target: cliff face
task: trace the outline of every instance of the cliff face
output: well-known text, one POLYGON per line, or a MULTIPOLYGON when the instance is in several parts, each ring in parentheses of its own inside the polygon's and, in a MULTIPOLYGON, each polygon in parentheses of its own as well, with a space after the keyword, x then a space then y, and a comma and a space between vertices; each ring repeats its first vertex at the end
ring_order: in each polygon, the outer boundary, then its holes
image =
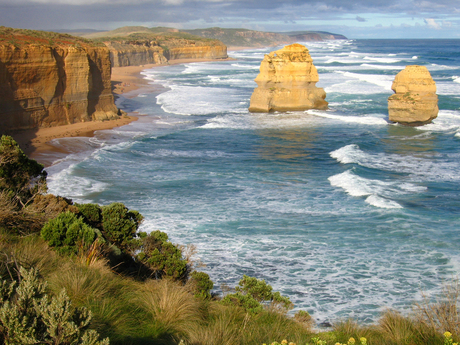
POLYGON ((168 60, 185 59, 222 59, 227 58, 227 47, 219 42, 196 42, 192 40, 171 38, 164 41, 158 40, 136 39, 117 41, 105 41, 104 44, 109 48, 111 61, 113 67, 136 66, 147 64, 165 64, 168 60))
POLYGON ((438 115, 438 98, 436 94, 436 85, 429 72, 425 66, 410 65, 397 74, 391 88, 396 93, 388 98, 389 121, 415 126, 422 125, 430 122, 438 115))
POLYGON ((4 130, 19 129, 28 129, 40 127, 49 127, 87 121, 119 118, 111 90, 111 84, 110 80, 111 70, 108 49, 104 47, 80 46, 56 46, 36 44, 30 44, 19 46, 11 44, 0 45, 0 128, 4 130))
POLYGON ((110 51, 110 58, 113 67, 136 66, 147 64, 163 64, 167 62, 167 59, 164 55, 164 50, 155 41, 143 40, 139 40, 137 41, 124 41, 120 42, 110 41, 104 43, 110 51))
POLYGON ((214 46, 200 46, 178 47, 170 48, 166 54, 165 54, 168 58, 168 60, 185 59, 223 59, 227 58, 227 47, 224 45, 216 45, 214 46))
POLYGON ((265 55, 260 67, 260 72, 255 80, 258 86, 254 91, 251 97, 249 111, 254 112, 288 111, 295 110, 318 109, 327 109, 328 104, 325 100, 326 94, 324 90, 315 86, 319 79, 318 74, 308 50, 305 46, 298 44, 293 44, 265 55))

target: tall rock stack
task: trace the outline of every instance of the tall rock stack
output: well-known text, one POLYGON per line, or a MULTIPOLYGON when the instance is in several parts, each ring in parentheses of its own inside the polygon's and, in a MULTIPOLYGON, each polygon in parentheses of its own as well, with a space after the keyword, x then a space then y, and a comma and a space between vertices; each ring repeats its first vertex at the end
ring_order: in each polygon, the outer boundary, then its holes
POLYGON ((425 66, 410 65, 396 75, 395 79, 392 85, 392 90, 396 93, 388 98, 389 121, 395 122, 412 126, 422 125, 430 122, 437 117, 438 111, 438 98, 436 94, 436 85, 429 72, 425 66))
POLYGON ((260 72, 255 80, 258 86, 254 91, 251 97, 249 111, 254 112, 291 111, 313 109, 327 109, 328 104, 325 100, 326 94, 322 88, 317 88, 316 85, 319 79, 317 71, 307 48, 300 44, 292 44, 266 55, 263 60, 260 67, 260 72))

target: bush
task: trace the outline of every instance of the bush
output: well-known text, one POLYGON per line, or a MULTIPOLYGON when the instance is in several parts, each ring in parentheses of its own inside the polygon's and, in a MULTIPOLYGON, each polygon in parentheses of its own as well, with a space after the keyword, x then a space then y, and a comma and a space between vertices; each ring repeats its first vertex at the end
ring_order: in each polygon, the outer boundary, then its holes
POLYGON ((27 157, 16 142, 12 137, 3 135, 0 140, 0 191, 7 191, 11 199, 22 207, 28 204, 36 194, 46 191, 46 178, 47 174, 43 165, 27 157))
POLYGON ((130 211, 123 203, 114 203, 101 207, 102 223, 102 231, 107 241, 123 250, 129 249, 133 242, 136 236, 136 232, 144 217, 138 211, 130 211))
POLYGON ((265 280, 259 280, 256 278, 244 275, 235 289, 237 293, 226 295, 221 301, 226 305, 237 305, 242 307, 249 312, 256 313, 262 311, 263 307, 262 303, 270 303, 270 307, 284 311, 292 309, 293 305, 289 298, 283 296, 278 292, 272 293, 272 287, 265 282, 265 280))
POLYGON ((56 247, 59 252, 66 254, 76 254, 78 251, 78 245, 83 244, 84 247, 90 246, 96 237, 96 230, 85 223, 82 218, 77 216, 73 213, 68 211, 60 214, 55 218, 48 221, 43 227, 41 231, 41 237, 48 242, 49 246, 56 247))
POLYGON ((189 268, 187 262, 183 257, 180 249, 169 241, 166 233, 157 230, 144 237, 140 248, 140 252, 136 255, 136 259, 152 270, 155 277, 157 279, 167 276, 179 280, 185 281, 188 276, 188 270, 189 268))
POLYGON ((98 342, 99 335, 96 331, 88 329, 91 321, 91 313, 85 308, 73 308, 70 300, 63 289, 57 297, 50 297, 45 294, 45 284, 38 279, 37 271, 33 269, 27 271, 21 267, 20 274, 22 279, 18 285, 15 281, 9 284, 5 280, 0 281, 0 340, 7 345, 36 344, 54 344, 109 345, 109 338, 98 342))
POLYGON ((195 297, 206 299, 211 298, 211 291, 214 285, 210 278, 208 274, 204 272, 194 271, 191 275, 189 283, 192 287, 195 297))
POLYGON ((101 211, 101 207, 97 204, 89 203, 85 204, 81 204, 75 203, 75 205, 78 209, 79 213, 83 216, 86 222, 90 225, 94 227, 100 227, 101 219, 102 221, 101 211))

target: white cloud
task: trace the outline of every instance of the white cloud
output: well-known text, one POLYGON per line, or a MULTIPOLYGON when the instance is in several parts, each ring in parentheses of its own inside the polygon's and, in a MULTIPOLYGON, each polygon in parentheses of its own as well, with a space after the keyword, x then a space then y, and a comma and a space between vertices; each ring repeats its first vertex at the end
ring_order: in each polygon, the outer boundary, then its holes
POLYGON ((436 22, 433 18, 425 18, 424 21, 428 27, 438 30, 442 29, 441 28, 441 26, 437 23, 436 22))

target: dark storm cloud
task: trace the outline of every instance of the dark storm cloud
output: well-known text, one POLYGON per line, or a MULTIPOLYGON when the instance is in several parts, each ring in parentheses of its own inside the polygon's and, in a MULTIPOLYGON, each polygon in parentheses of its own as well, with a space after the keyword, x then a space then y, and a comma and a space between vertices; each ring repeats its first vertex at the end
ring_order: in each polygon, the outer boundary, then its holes
POLYGON ((460 11, 458 0, 325 0, 318 1, 310 0, 287 0, 283 1, 275 0, 235 0, 231 1, 209 0, 159 0, 153 1, 137 0, 0 0, 0 25, 41 29, 69 28, 74 27, 102 27, 109 25, 117 27, 116 23, 139 25, 146 23, 175 23, 184 26, 193 21, 200 21, 212 24, 225 22, 262 21, 276 20, 283 22, 290 22, 302 20, 334 20, 345 14, 356 14, 356 20, 363 21, 361 15, 367 13, 393 13, 400 15, 407 13, 416 14, 426 10, 432 13, 455 13, 460 11))

